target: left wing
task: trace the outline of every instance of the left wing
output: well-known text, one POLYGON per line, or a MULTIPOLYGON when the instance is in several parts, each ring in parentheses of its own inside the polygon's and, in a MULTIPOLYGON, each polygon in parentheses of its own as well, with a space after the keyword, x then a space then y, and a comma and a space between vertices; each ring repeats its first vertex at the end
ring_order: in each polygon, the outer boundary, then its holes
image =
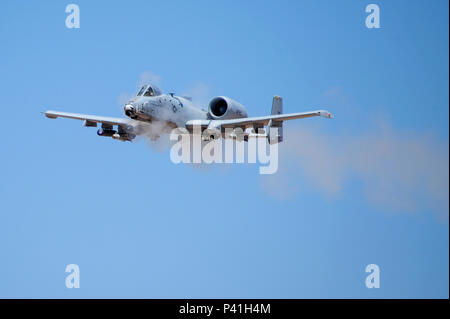
POLYGON ((238 119, 224 120, 220 121, 222 127, 232 127, 250 125, 250 124, 263 125, 265 126, 270 124, 270 122, 280 122, 288 120, 308 118, 311 117, 319 116, 327 118, 332 118, 332 114, 327 111, 323 110, 319 110, 315 111, 308 112, 272 115, 257 117, 242 118, 238 119))
POLYGON ((283 140, 283 121, 296 119, 300 119, 318 116, 328 118, 333 118, 330 112, 324 110, 296 113, 282 114, 282 102, 281 98, 276 96, 273 101, 272 110, 272 115, 257 117, 250 117, 234 119, 218 120, 194 120, 186 122, 186 129, 191 130, 198 126, 206 129, 211 136, 214 136, 218 134, 223 135, 223 129, 233 129, 233 131, 239 128, 243 130, 243 135, 240 133, 231 133, 230 137, 237 137, 236 134, 241 135, 244 140, 248 140, 248 137, 259 137, 268 138, 270 144, 284 141, 283 140), (264 127, 268 125, 269 129, 268 133, 264 130, 262 134, 259 133, 259 129, 264 127))
POLYGON ((281 114, 275 115, 270 115, 258 117, 250 117, 234 119, 224 120, 194 120, 186 122, 186 126, 191 127, 195 125, 208 126, 212 125, 215 126, 220 126, 224 128, 232 128, 237 127, 254 125, 255 126, 266 126, 270 124, 270 122, 282 122, 288 120, 305 118, 319 116, 327 118, 334 118, 328 111, 322 110, 318 110, 316 111, 305 112, 299 113, 281 114))

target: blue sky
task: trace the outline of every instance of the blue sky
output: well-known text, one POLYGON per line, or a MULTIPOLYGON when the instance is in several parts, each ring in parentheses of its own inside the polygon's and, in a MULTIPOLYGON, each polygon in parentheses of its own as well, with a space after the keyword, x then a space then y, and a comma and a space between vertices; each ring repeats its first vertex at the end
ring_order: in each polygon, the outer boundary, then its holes
POLYGON ((448 1, 377 1, 381 11, 381 29, 365 28, 365 7, 371 1, 248 1, 129 1, 118 4, 108 1, 76 1, 81 11, 81 29, 65 28, 67 1, 7 1, 0 12, 0 80, 3 120, 0 196, 0 297, 119 298, 449 298, 448 158, 449 136, 448 1), (39 113, 48 109, 122 117, 122 96, 133 94, 139 81, 150 74, 158 76, 161 88, 167 92, 198 92, 199 100, 225 94, 241 102, 252 116, 268 114, 274 94, 284 96, 284 112, 296 112, 325 107, 337 116, 333 122, 317 118, 287 122, 278 176, 261 177, 255 164, 195 168, 171 163, 168 151, 161 151, 145 142, 123 143, 96 136, 94 128, 83 128, 77 120, 48 120, 39 113), (365 288, 365 266, 374 263, 381 269, 381 288, 365 288), (65 266, 74 263, 80 265, 80 289, 65 288, 65 266))

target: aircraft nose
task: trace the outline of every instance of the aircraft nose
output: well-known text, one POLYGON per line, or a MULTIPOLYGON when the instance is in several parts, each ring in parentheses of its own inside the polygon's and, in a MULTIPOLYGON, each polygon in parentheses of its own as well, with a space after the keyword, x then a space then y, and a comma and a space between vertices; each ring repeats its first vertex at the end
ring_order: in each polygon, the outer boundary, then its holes
POLYGON ((134 106, 130 104, 126 104, 124 108, 124 111, 126 115, 131 117, 131 116, 135 114, 135 110, 134 106))

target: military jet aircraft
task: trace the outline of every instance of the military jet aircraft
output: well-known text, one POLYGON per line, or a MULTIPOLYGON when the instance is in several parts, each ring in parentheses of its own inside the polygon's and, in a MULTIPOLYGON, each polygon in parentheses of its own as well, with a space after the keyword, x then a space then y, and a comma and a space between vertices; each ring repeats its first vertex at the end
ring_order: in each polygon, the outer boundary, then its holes
MULTIPOLYGON (((255 117, 248 117, 246 110, 243 105, 226 96, 217 96, 210 100, 207 110, 196 107, 191 98, 184 96, 177 96, 172 93, 164 94, 157 86, 148 84, 142 86, 136 95, 127 102, 124 107, 124 113, 129 118, 118 118, 53 111, 44 112, 46 117, 54 119, 59 117, 82 120, 85 127, 96 127, 99 123, 101 126, 96 133, 100 136, 110 137, 123 141, 131 141, 138 135, 146 134, 148 126, 165 123, 157 127, 174 128, 183 128, 192 134, 197 126, 201 131, 203 140, 209 140, 223 137, 247 141, 249 137, 263 137, 268 139, 269 143, 277 143, 283 141, 283 121, 318 116, 332 119, 332 115, 328 111, 320 110, 298 113, 282 114, 282 98, 276 95, 273 99, 271 115, 255 117)), ((159 137, 157 132, 151 137, 155 140, 159 137)))

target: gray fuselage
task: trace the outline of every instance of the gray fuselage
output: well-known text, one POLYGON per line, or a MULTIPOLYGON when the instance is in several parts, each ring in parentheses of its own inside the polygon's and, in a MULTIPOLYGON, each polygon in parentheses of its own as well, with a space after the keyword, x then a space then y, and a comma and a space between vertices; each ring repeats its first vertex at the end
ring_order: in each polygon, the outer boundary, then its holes
POLYGON ((208 119, 208 112, 197 107, 188 99, 183 97, 177 96, 170 94, 161 94, 156 96, 136 96, 128 101, 125 107, 125 114, 133 119, 147 122, 162 121, 166 122, 172 126, 177 127, 184 127, 186 122, 190 120, 208 119))

